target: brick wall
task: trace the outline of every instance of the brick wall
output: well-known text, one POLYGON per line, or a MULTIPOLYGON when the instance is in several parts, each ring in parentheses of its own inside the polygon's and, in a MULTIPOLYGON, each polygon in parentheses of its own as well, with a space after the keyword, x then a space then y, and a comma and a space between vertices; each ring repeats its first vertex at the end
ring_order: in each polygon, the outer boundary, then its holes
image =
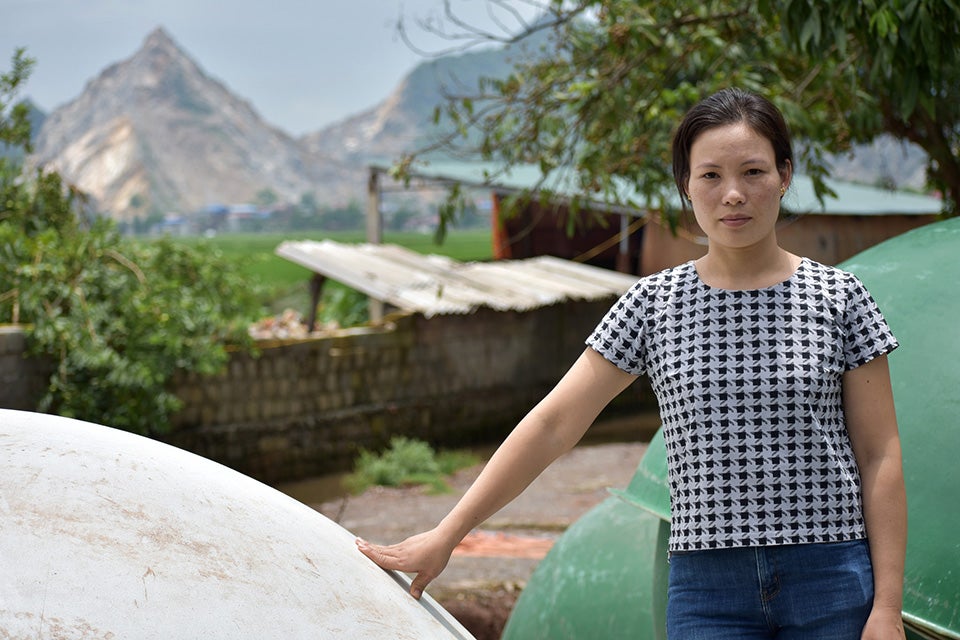
MULTIPOLYGON (((326 337, 301 341, 259 343, 259 355, 233 354, 225 371, 213 378, 187 374, 174 380, 175 393, 185 402, 165 440, 267 482, 286 481, 348 469, 360 449, 382 449, 393 435, 413 436, 443 447, 499 442, 522 416, 548 392, 583 349, 583 341, 613 300, 598 302, 572 302, 521 313, 481 310, 471 314, 425 318, 420 315, 395 315, 383 326, 339 331, 326 337)), ((620 396, 608 412, 635 411, 643 406, 646 396, 637 384, 620 396)), ((24 366, 23 358, 0 355, 0 371, 5 377, 10 366, 24 366)))

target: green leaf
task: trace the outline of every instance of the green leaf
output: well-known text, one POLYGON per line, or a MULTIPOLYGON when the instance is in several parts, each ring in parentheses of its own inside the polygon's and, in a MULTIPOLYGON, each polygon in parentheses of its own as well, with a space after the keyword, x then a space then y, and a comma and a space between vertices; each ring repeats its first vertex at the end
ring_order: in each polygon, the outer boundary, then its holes
POLYGON ((820 14, 814 11, 809 14, 809 18, 805 21, 801 30, 800 41, 800 48, 804 50, 810 50, 815 48, 819 45, 821 30, 820 14))

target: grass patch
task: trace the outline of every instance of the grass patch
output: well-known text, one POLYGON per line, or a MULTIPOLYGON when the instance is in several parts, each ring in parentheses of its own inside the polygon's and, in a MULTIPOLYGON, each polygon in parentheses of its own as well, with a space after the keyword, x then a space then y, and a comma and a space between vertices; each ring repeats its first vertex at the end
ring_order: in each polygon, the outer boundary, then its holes
POLYGON ((443 451, 437 452, 425 442, 403 437, 395 437, 391 439, 389 448, 379 455, 366 450, 362 450, 356 461, 354 472, 347 477, 344 484, 351 493, 360 493, 372 486, 387 486, 394 487, 418 485, 426 485, 430 493, 449 493, 451 489, 445 478, 460 469, 475 465, 481 461, 479 457, 467 451, 443 451))

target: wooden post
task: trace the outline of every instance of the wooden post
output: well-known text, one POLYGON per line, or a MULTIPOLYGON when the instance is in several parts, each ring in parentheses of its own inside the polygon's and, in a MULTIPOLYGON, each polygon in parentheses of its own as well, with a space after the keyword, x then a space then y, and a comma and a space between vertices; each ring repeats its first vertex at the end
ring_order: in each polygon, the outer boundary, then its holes
MULTIPOLYGON (((366 214, 366 234, 367 242, 371 244, 382 244, 383 230, 383 225, 381 213, 381 197, 379 181, 380 170, 375 167, 371 167, 368 182, 368 198, 366 214)), ((368 297, 368 310, 370 322, 376 322, 382 319, 384 314, 384 305, 382 301, 368 297)))
POLYGON ((317 309, 324 284, 327 278, 323 274, 315 273, 310 282, 311 306, 307 322, 308 332, 312 334, 316 327, 317 309))
POLYGON ((491 215, 493 254, 494 260, 503 260, 512 258, 512 246, 510 243, 510 235, 507 225, 507 221, 502 218, 501 205, 501 194, 494 192, 491 193, 492 209, 491 215))
POLYGON ((368 183, 368 199, 366 213, 366 239, 368 243, 375 244, 382 244, 382 234, 381 197, 379 186, 379 170, 375 167, 370 167, 370 173, 368 183))
POLYGON ((620 233, 619 244, 615 267, 618 272, 626 273, 630 273, 629 246, 629 220, 626 214, 620 214, 620 233))

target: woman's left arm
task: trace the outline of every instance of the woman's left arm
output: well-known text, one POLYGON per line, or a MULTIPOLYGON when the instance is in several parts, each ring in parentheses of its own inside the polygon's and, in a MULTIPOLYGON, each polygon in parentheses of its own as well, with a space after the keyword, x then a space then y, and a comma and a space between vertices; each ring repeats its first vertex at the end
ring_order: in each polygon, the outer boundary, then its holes
POLYGON ((873 608, 862 635, 864 639, 903 638, 902 608, 907 522, 906 497, 902 466, 901 450, 887 359, 884 354, 845 374, 843 380, 843 400, 849 434, 861 476, 863 507, 874 577, 875 593, 873 608))

